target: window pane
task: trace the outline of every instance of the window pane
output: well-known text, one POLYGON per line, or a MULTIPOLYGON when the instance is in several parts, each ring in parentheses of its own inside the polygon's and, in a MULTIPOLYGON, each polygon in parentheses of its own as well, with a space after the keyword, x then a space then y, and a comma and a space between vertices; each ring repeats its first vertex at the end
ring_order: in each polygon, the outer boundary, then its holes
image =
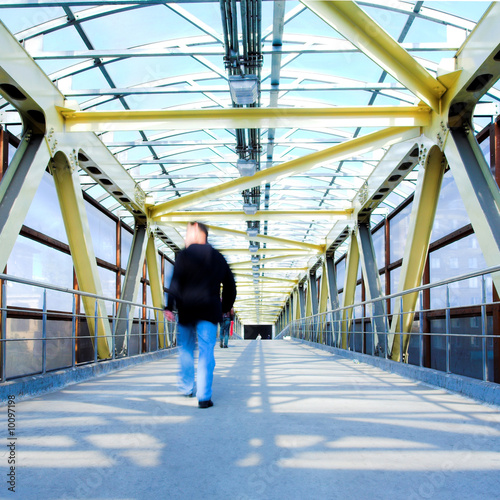
MULTIPOLYGON (((473 234, 438 250, 430 253, 430 283, 487 268, 486 264, 475 235, 473 234)), ((482 300, 482 279, 478 277, 450 284, 450 307, 480 304, 482 300)), ((431 289, 431 308, 440 309, 446 307, 446 285, 431 289)), ((492 292, 491 277, 487 276, 485 279, 486 295, 486 301, 492 301, 492 292)))
POLYGON ((116 222, 111 219, 92 205, 86 202, 85 204, 94 250, 96 257, 111 263, 116 263, 116 222))
POLYGON ((383 226, 375 232, 372 236, 375 253, 378 269, 385 268, 385 227, 383 226))
POLYGON ((393 218, 390 221, 390 262, 392 263, 402 258, 404 254, 405 245, 409 227, 410 215, 412 207, 412 203, 407 206, 393 218))
POLYGON ((33 229, 64 243, 68 243, 67 237, 63 220, 54 183, 52 176, 49 173, 45 172, 27 215, 24 224, 33 229))
MULTIPOLYGON (((116 273, 102 267, 98 267, 98 271, 101 283, 102 290, 103 296, 110 298, 116 298, 116 273)), ((106 301, 106 310, 109 316, 114 313, 114 302, 110 301, 106 301)))
POLYGON ((171 280, 173 273, 173 268, 174 268, 173 264, 169 261, 165 259, 164 270, 164 286, 168 288, 170 285, 171 280))
POLYGON ((337 276, 337 283, 338 289, 344 289, 345 274, 346 258, 344 258, 337 264, 336 268, 337 276))
POLYGON ((122 227, 121 230, 121 267, 126 269, 131 249, 133 238, 133 234, 126 229, 122 227))
MULTIPOLYGON (((401 266, 399 266, 391 271, 390 274, 390 294, 393 294, 398 292, 398 288, 401 270, 401 266)), ((395 300, 401 300, 398 298, 392 298, 391 301, 391 311, 394 311, 394 304, 395 300)))
MULTIPOLYGON (((71 289, 73 288, 73 268, 71 256, 22 236, 19 236, 7 264, 8 273, 15 276, 71 289)), ((43 309, 43 288, 7 282, 7 304, 10 306, 39 309, 43 309)), ((72 311, 72 294, 47 290, 47 310, 72 311)))
POLYGON ((462 227, 470 223, 470 221, 451 172, 451 170, 444 175, 435 218, 431 238, 431 243, 462 227))

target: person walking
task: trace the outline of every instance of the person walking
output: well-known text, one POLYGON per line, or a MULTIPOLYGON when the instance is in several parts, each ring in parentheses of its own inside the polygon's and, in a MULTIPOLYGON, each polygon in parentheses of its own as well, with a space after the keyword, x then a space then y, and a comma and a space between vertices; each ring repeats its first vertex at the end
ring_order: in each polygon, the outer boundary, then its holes
POLYGON ((213 406, 212 397, 213 374, 215 366, 214 350, 217 336, 217 323, 222 322, 222 314, 230 311, 236 297, 236 287, 234 277, 224 257, 207 242, 208 230, 204 224, 197 222, 190 222, 187 227, 184 249, 177 254, 168 296, 168 302, 164 312, 166 320, 172 321, 175 319, 174 310, 178 312, 178 326, 177 341, 179 348, 179 365, 178 384, 180 392, 189 397, 197 396, 199 408, 207 408, 213 406), (199 352, 196 384, 194 373, 194 350, 197 337, 199 352), (219 292, 222 283, 222 300, 219 292))
POLYGON ((231 323, 234 319, 234 310, 232 309, 228 312, 223 314, 223 318, 220 327, 220 348, 228 348, 228 343, 230 331, 231 323))

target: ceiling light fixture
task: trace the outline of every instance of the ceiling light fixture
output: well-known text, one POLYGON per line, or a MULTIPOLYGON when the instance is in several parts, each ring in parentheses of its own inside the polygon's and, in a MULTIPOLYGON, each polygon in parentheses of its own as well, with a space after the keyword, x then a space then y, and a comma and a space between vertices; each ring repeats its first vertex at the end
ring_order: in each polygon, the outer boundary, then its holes
POLYGON ((237 160, 237 168, 239 172, 241 177, 246 176, 252 176, 255 174, 256 170, 256 160, 251 160, 241 159, 241 158, 237 160))
POLYGON ((258 80, 257 75, 233 75, 229 77, 229 84, 231 96, 235 104, 244 105, 254 104, 257 100, 258 92, 258 80))

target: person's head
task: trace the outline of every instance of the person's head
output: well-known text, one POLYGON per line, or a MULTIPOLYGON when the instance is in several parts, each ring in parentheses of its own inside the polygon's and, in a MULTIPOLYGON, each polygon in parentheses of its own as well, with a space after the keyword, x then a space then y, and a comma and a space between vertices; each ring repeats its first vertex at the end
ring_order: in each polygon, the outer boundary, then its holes
POLYGON ((186 248, 192 244, 205 244, 207 241, 208 233, 208 229, 203 223, 195 222, 190 222, 187 227, 185 240, 185 244, 186 248))

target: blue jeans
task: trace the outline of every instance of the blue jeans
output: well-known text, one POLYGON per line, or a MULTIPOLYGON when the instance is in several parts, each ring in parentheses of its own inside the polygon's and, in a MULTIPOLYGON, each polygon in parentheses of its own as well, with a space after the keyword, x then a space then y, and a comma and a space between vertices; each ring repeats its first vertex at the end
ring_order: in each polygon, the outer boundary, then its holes
POLYGON ((230 318, 223 318, 223 319, 220 325, 220 344, 222 348, 222 345, 227 346, 228 344, 230 329, 231 322, 230 318))
POLYGON ((179 347, 179 369, 178 382, 179 390, 184 394, 192 393, 197 386, 196 396, 199 401, 206 401, 211 399, 212 393, 213 372, 215 367, 214 348, 216 343, 217 329, 217 325, 207 321, 197 321, 196 323, 187 325, 178 324, 178 330, 177 339, 179 347), (197 371, 197 383, 195 386, 194 367, 194 352, 197 336, 198 338, 199 357, 197 371))

